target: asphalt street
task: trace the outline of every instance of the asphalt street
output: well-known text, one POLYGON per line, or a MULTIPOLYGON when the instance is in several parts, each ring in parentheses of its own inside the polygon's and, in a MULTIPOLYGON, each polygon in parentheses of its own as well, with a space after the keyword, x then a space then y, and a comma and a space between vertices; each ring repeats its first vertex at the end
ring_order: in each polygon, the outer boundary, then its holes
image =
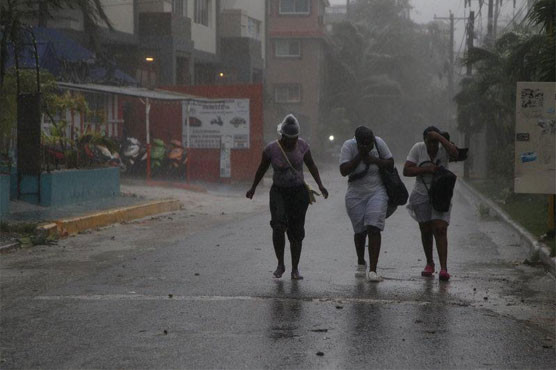
MULTIPOLYGON (((118 226, 69 239, 50 249, 22 250, 0 257, 1 306, 0 368, 164 368, 287 369, 324 368, 551 368, 556 368, 555 335, 556 297, 555 280, 538 265, 523 264, 529 254, 513 230, 495 218, 482 218, 468 202, 461 186, 456 193, 449 232, 449 271, 453 277, 446 283, 419 275, 425 264, 417 225, 401 207, 386 222, 378 271, 386 279, 378 285, 354 276, 356 260, 351 227, 344 208, 345 180, 334 172, 324 178, 331 195, 310 206, 300 267, 304 281, 290 280, 289 250, 286 254, 286 272, 281 280, 271 277, 276 264, 272 246, 267 208, 243 215, 204 223, 186 234, 169 228, 179 217, 118 226), (65 260, 52 257, 78 249, 87 250, 108 242, 118 246, 99 254, 65 260)), ((254 196, 268 198, 268 188, 262 188, 254 196)))

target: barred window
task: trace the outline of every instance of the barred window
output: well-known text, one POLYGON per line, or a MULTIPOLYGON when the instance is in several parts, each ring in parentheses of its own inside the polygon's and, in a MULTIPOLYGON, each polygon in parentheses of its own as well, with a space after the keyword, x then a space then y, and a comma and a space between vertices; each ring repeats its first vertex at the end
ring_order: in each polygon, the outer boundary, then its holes
POLYGON ((180 16, 187 17, 187 0, 173 0, 172 3, 172 10, 174 14, 180 16))
POLYGON ((275 57, 301 57, 301 44, 300 40, 290 39, 275 39, 275 57))
POLYGON ((301 88, 300 84, 289 84, 287 85, 279 85, 275 87, 275 103, 297 103, 301 102, 301 88))
POLYGON ((211 0, 195 0, 194 7, 194 22, 200 24, 207 26, 209 26, 209 1, 211 0))
POLYGON ((279 14, 310 14, 310 0, 280 0, 279 9, 279 14))

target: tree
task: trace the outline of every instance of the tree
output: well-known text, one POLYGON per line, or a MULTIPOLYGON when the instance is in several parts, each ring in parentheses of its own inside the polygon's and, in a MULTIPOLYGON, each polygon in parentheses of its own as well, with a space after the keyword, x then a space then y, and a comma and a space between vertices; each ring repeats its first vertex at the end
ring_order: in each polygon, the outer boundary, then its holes
MULTIPOLYGON (((349 19, 334 26, 330 39, 330 58, 328 93, 325 105, 331 109, 342 109, 352 129, 359 125, 364 124, 371 126, 379 135, 396 138, 394 145, 404 152, 426 124, 445 122, 448 116, 446 107, 450 104, 446 93, 447 83, 445 72, 448 56, 448 39, 435 24, 424 26, 415 24, 405 16, 408 5, 408 1, 372 0, 361 0, 353 3, 349 19), (406 133, 400 138, 399 132, 406 133)), ((335 125, 337 122, 330 121, 328 125, 335 125)), ((344 132, 338 128, 336 132, 344 132)))
POLYGON ((458 120, 459 128, 462 132, 471 133, 487 127, 489 134, 489 168, 492 173, 507 179, 513 178, 513 144, 515 121, 515 106, 516 82, 521 81, 555 81, 555 54, 554 29, 555 5, 553 0, 538 0, 531 8, 524 22, 498 38, 492 47, 475 47, 469 51, 463 63, 472 63, 475 67, 475 75, 461 81, 461 89, 455 98, 458 108, 458 120))
POLYGON ((38 0, 38 5, 36 0, 2 0, 0 3, 0 86, 3 85, 6 72, 6 63, 8 52, 8 45, 12 44, 16 52, 21 49, 23 43, 25 30, 28 26, 25 20, 37 18, 39 26, 46 27, 52 12, 63 8, 79 9, 83 16, 85 34, 89 36, 89 43, 97 53, 101 50, 98 40, 98 24, 105 24, 112 30, 112 25, 108 17, 104 11, 101 0, 38 0))

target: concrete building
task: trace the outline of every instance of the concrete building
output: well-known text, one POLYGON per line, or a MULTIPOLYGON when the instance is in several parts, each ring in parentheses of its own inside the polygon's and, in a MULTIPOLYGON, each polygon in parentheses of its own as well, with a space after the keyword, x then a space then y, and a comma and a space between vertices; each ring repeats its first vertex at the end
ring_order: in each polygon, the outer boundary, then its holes
POLYGON ((269 141, 276 138, 276 126, 286 113, 292 113, 299 119, 301 126, 301 135, 315 145, 321 145, 321 138, 327 136, 320 124, 323 107, 319 106, 324 92, 326 35, 324 22, 325 8, 329 5, 328 0, 269 0, 268 5, 268 31, 267 64, 265 86, 266 101, 265 110, 265 140, 269 141))
POLYGON ((222 74, 219 82, 225 84, 250 83, 262 83, 265 61, 266 35, 266 2, 262 0, 221 0, 220 24, 219 28, 222 74))
POLYGON ((154 61, 145 61, 144 65, 149 72, 155 71, 158 78, 157 85, 180 85, 211 84, 215 83, 219 59, 218 52, 218 17, 220 4, 220 0, 138 0, 139 30, 143 60, 148 57, 154 61))

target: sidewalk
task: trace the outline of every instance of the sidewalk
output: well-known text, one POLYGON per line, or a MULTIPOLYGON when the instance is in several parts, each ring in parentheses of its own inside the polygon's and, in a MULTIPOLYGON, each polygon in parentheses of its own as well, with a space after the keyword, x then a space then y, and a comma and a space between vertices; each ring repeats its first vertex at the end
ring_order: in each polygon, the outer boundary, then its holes
POLYGON ((530 260, 534 262, 538 261, 542 262, 553 276, 556 276, 556 257, 552 257, 549 248, 543 243, 538 241, 536 237, 529 232, 522 226, 513 220, 508 214, 492 201, 477 191, 461 177, 459 177, 458 182, 459 184, 458 189, 461 194, 467 199, 469 203, 474 205, 478 209, 481 204, 487 206, 491 215, 496 216, 502 220, 515 230, 521 237, 521 244, 529 249, 530 253, 530 260))
POLYGON ((7 217, 2 219, 2 232, 0 236, 0 252, 5 252, 20 247, 22 236, 27 236, 31 233, 40 236, 39 240, 43 241, 49 238, 61 237, 119 222, 123 222, 156 214, 178 210, 182 208, 182 204, 177 199, 149 199, 129 193, 124 193, 120 196, 89 201, 58 207, 44 207, 20 201, 10 201, 10 212, 7 217))

